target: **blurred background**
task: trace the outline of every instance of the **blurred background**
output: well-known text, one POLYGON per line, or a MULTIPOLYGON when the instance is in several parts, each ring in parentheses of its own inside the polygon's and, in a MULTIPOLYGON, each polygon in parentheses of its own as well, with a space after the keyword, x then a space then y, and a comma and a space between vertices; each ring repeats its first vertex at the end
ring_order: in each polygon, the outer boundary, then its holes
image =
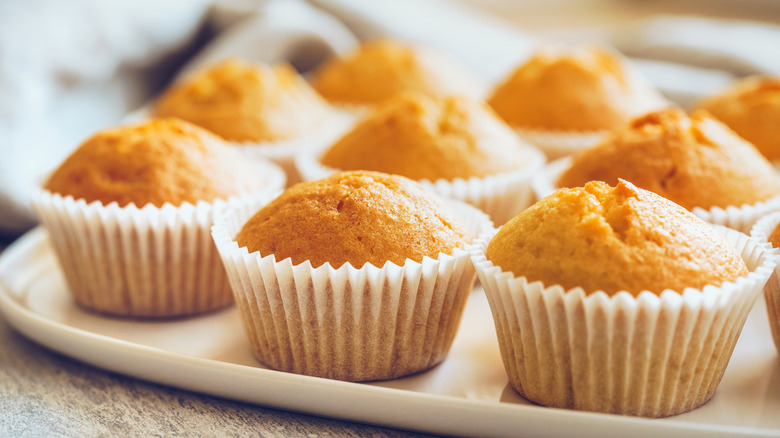
POLYGON ((570 43, 603 42, 628 56, 669 99, 684 107, 701 96, 718 91, 735 78, 759 74, 780 76, 780 0, 514 0, 402 0, 388 1, 342 0, 75 0, 1 0, 0 5, 0 235, 7 242, 36 224, 27 202, 33 186, 77 144, 98 129, 120 123, 127 113, 143 105, 178 75, 233 53, 263 62, 288 61, 304 74, 331 55, 351 49, 358 41, 386 36, 418 41, 441 50, 463 63, 490 85, 524 59, 536 45, 550 40, 570 43))

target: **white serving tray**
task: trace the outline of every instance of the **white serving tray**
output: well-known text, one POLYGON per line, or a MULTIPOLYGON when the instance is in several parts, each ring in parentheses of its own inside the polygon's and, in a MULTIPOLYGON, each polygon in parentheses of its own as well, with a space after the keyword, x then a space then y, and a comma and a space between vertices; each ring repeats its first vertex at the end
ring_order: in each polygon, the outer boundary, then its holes
POLYGON ((352 383, 297 375, 266 369, 253 358, 235 308, 194 318, 165 321, 137 321, 102 317, 83 312, 71 300, 44 229, 38 228, 23 236, 0 256, 0 312, 9 324, 37 343, 92 365, 153 382, 233 400, 340 419, 439 434, 471 436, 576 437, 717 437, 780 436, 780 362, 771 339, 762 299, 751 313, 724 377, 713 399, 695 411, 665 419, 649 419, 544 408, 525 401, 509 386, 502 365, 490 311, 480 288, 473 290, 458 334, 447 360, 432 370, 402 379, 370 383, 352 383))

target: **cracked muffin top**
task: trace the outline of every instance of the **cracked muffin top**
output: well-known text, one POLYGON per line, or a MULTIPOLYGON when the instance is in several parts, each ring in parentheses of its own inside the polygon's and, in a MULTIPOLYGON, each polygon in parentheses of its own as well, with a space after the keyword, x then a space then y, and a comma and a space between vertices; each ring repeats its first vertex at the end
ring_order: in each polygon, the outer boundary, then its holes
POLYGON ((780 184, 772 166, 755 148, 721 123, 702 111, 694 112, 690 117, 680 109, 670 108, 647 114, 614 131, 605 141, 574 156, 570 165, 557 180, 557 187, 578 187, 593 179, 615 185, 620 177, 642 188, 650 190, 691 210, 696 207, 705 209, 752 204, 780 195, 780 184))
POLYGON ((430 48, 386 39, 381 39, 364 43, 352 52, 327 62, 315 71, 311 80, 312 86, 324 97, 332 103, 354 105, 371 105, 379 103, 403 91, 416 91, 433 96, 453 95, 477 98, 482 97, 482 87, 478 82, 446 56, 430 48))
POLYGON ((719 95, 705 99, 698 103, 696 107, 707 111, 742 137, 752 143, 764 156, 773 161, 780 161, 780 78, 766 77, 749 77, 734 83, 730 89, 719 95))
POLYGON ((207 129, 228 141, 241 142, 261 142, 282 140, 300 137, 312 129, 318 129, 328 122, 333 110, 293 68, 285 64, 267 66, 233 58, 222 61, 175 84, 162 95, 153 106, 152 114, 157 117, 177 117, 207 129))
POLYGON ((342 170, 369 170, 401 175, 416 180, 426 179, 430 180, 480 177, 521 168, 527 160, 526 145, 484 104, 468 99, 455 97, 433 98, 420 93, 408 92, 392 98, 369 113, 349 132, 327 149, 320 158, 323 165, 342 170))
POLYGON ((273 165, 258 159, 250 161, 208 131, 183 121, 172 119, 153 119, 138 125, 117 127, 98 132, 79 146, 49 177, 43 187, 48 191, 88 202, 99 201, 105 205, 116 202, 122 207, 132 203, 140 208, 148 204, 160 207, 167 203, 177 206, 185 202, 194 204, 200 201, 209 202, 259 190, 267 186, 273 165))
POLYGON ((718 285, 749 274, 743 258, 713 228, 691 213, 670 201, 620 179, 615 188, 597 180, 573 189, 562 189, 540 201, 504 225, 490 242, 486 251, 486 258, 505 271, 511 271, 516 277, 526 277, 529 282, 540 281, 547 287, 558 284, 567 289, 581 286, 586 293, 603 291, 611 295, 624 290, 635 296, 645 290, 658 294, 669 288, 681 293, 686 287, 701 288, 709 284, 718 285))
POLYGON ((648 111, 669 105, 642 75, 631 67, 619 53, 601 46, 583 46, 564 48, 549 46, 541 49, 513 71, 505 80, 496 87, 487 102, 510 126, 527 129, 550 131, 593 131, 610 129, 648 111))
POLYGON ((402 266, 408 258, 419 263, 425 256, 436 259, 440 253, 451 254, 453 250, 468 243, 471 239, 460 225, 451 209, 433 193, 425 190, 418 183, 403 177, 375 172, 338 172, 325 179, 300 183, 288 188, 277 198, 262 208, 244 224, 236 237, 237 243, 251 252, 258 251, 263 256, 274 254, 277 262, 291 257, 294 266, 309 260, 314 268, 328 262, 336 269, 347 262, 358 268, 367 263, 380 267, 389 261, 402 266))

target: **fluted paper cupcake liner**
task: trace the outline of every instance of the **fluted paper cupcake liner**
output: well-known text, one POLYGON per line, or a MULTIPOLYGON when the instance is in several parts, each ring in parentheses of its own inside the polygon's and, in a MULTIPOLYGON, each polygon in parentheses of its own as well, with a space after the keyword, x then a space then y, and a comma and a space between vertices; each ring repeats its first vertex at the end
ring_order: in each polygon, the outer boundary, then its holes
MULTIPOLYGON (((199 202, 195 205, 186 202, 176 207, 167 203, 159 209, 151 204, 139 209, 133 204, 120 208, 117 203, 105 205, 97 201, 90 203, 42 190, 33 198, 33 205, 41 221, 46 228, 73 298, 80 306, 95 312, 118 316, 141 317, 165 317, 191 315, 222 308, 233 303, 233 297, 222 265, 210 234, 210 228, 215 214, 233 204, 252 197, 233 198, 228 201, 199 202)), ((280 178, 275 186, 269 186, 269 193, 280 190, 284 180, 281 170, 276 169, 280 178)))
POLYGON ((609 130, 587 131, 549 131, 515 127, 514 130, 518 136, 538 147, 546 156, 548 161, 553 161, 563 157, 571 155, 589 147, 598 144, 609 134, 609 130))
POLYGON ((716 227, 743 257, 750 271, 749 275, 719 286, 709 285, 701 289, 686 288, 682 292, 667 290, 658 295, 646 290, 635 297, 624 291, 611 296, 601 291, 586 295, 581 287, 565 291, 561 285, 548 286, 506 273, 486 259, 487 236, 479 241, 472 257, 493 314, 503 362, 511 384, 525 398, 545 406, 638 416, 661 417, 682 413, 700 406, 711 398, 722 377, 747 316, 774 268, 774 263, 762 247, 742 233, 721 227, 716 227))
MULTIPOLYGON (((778 353, 780 353, 780 267, 776 267, 773 273, 767 282, 764 288, 764 296, 771 333, 778 353)), ((769 241, 769 237, 774 229, 780 224, 780 212, 774 212, 763 217, 754 225, 751 231, 751 237, 760 244, 764 245, 769 255, 776 263, 780 263, 780 250, 772 246, 769 241)))
MULTIPOLYGON (((749 233, 754 224, 765 215, 780 210, 780 195, 765 201, 739 206, 729 206, 725 208, 717 207, 706 209, 699 207, 692 208, 691 212, 703 220, 711 224, 724 226, 745 233, 749 233)), ((571 157, 566 157, 547 164, 534 178, 532 184, 536 199, 541 199, 557 190, 556 182, 560 176, 571 164, 571 157)))
MULTIPOLYGON (((523 167, 518 170, 480 177, 458 178, 451 180, 440 179, 435 181, 423 180, 419 181, 423 186, 444 197, 468 203, 488 214, 493 222, 499 225, 511 219, 533 203, 533 194, 531 183, 534 177, 543 167, 545 160, 544 155, 532 146, 525 149, 527 159, 523 167)), ((315 180, 324 178, 339 171, 321 164, 318 154, 312 153, 300 154, 296 160, 296 164, 304 180, 315 180)))
MULTIPOLYGON (((274 256, 248 252, 247 247, 240 247, 233 239, 243 224, 260 206, 248 207, 233 210, 216 221, 212 233, 227 271, 253 352, 260 362, 277 370, 341 380, 358 381, 389 379, 425 370, 441 362, 448 352, 457 331, 467 298, 473 287, 475 275, 467 247, 454 250, 452 254, 440 254, 437 259, 425 258, 419 263, 408 260, 402 266, 389 262, 380 267, 369 264, 357 268, 348 263, 335 270, 329 263, 313 269, 309 261, 294 266, 289 258, 278 262, 274 256)), ((492 225, 485 215, 472 207, 463 204, 459 209, 468 231, 477 232, 492 229, 492 225)))
POLYGON ((725 208, 715 207, 706 210, 702 208, 695 207, 692 211, 695 215, 712 224, 725 226, 745 233, 749 233, 753 226, 759 219, 768 214, 773 212, 780 211, 780 195, 764 201, 753 204, 747 204, 740 206, 729 206, 725 208))

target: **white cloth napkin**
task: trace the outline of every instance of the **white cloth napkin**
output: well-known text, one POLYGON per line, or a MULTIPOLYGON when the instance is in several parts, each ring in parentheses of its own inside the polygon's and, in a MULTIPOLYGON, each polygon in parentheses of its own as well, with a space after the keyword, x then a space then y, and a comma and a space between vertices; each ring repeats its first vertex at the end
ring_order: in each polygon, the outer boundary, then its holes
MULTIPOLYGON (((447 53, 490 84, 528 56, 541 39, 506 22, 452 0, 401 0, 387 1, 343 0, 219 0, 180 0, 165 2, 150 0, 73 0, 65 3, 54 0, 0 1, 0 234, 15 235, 36 224, 28 203, 31 189, 82 140, 96 130, 118 123, 123 115, 149 98, 148 69, 190 42, 207 16, 210 26, 221 33, 181 70, 181 75, 226 56, 237 55, 266 62, 286 60, 304 73, 328 57, 350 49, 360 40, 386 36, 421 42, 447 53)), ((609 30, 605 41, 637 59, 638 66, 672 99, 683 105, 724 85, 736 76, 757 73, 780 75, 780 27, 744 22, 719 22, 697 17, 659 16, 609 30)))
POLYGON ((150 0, 119 0, 107 2, 99 0, 10 0, 0 2, 0 234, 16 234, 35 224, 29 205, 31 188, 77 144, 96 129, 115 123, 131 106, 140 104, 147 91, 146 72, 193 38, 206 12, 206 0, 184 0, 165 2, 150 0))

